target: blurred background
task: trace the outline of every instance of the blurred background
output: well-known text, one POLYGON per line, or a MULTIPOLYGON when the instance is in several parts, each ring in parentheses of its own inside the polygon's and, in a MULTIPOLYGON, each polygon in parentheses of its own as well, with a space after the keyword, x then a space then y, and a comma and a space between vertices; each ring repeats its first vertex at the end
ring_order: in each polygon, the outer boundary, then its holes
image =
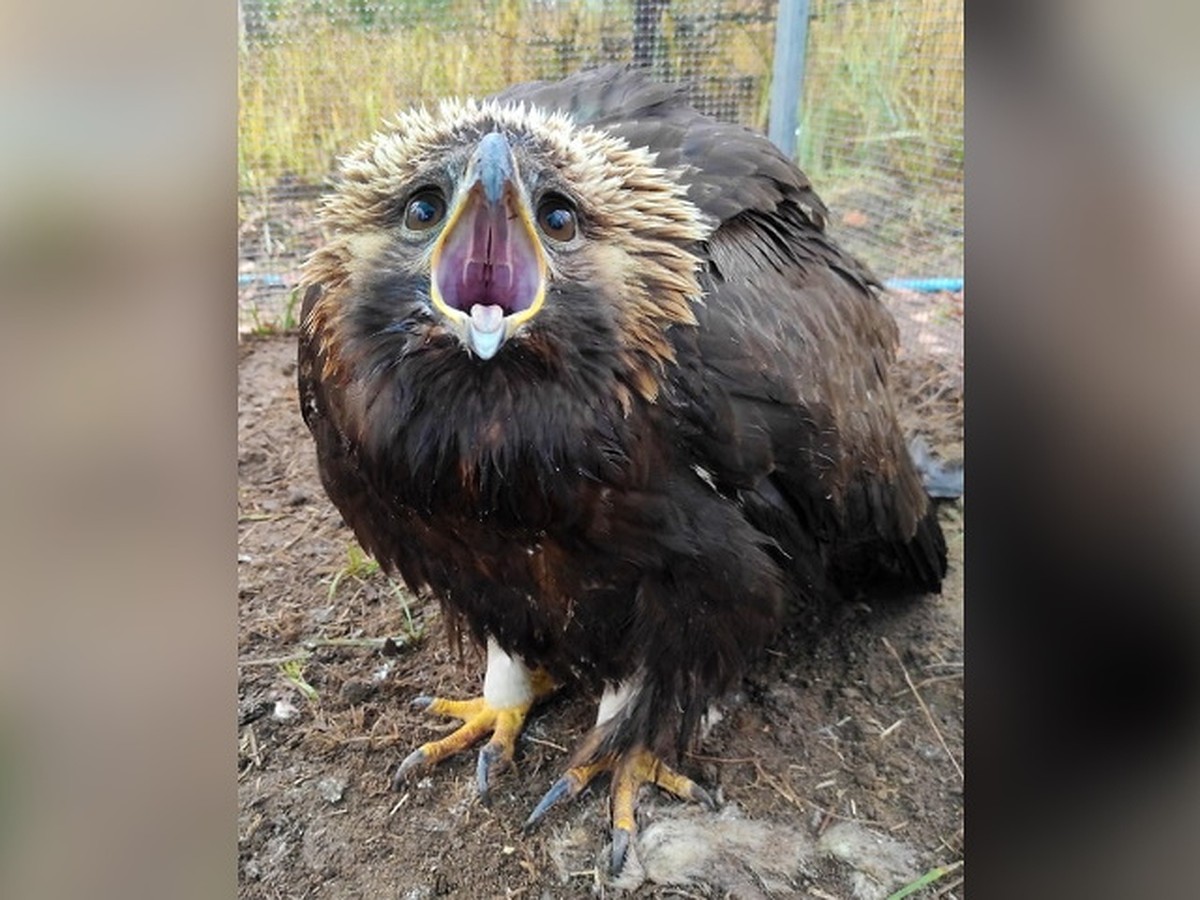
POLYGON ((451 96, 485 96, 515 82, 561 78, 582 68, 622 61, 645 66, 659 78, 689 83, 695 106, 715 117, 766 132, 799 162, 831 209, 833 233, 892 286, 907 340, 961 356, 963 245, 963 11, 959 0, 416 0, 239 0, 239 327, 242 332, 284 331, 296 325, 298 266, 323 239, 313 217, 317 197, 329 188, 338 157, 372 134, 397 110, 451 96))

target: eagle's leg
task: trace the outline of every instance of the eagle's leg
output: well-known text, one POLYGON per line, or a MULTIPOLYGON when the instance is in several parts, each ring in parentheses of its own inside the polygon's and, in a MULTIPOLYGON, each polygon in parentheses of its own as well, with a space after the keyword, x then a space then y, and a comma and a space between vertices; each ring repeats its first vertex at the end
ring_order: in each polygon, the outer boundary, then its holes
POLYGON ((630 690, 627 685, 615 690, 606 690, 602 698, 596 726, 581 744, 574 756, 575 762, 544 796, 526 822, 526 828, 536 824, 554 806, 564 799, 576 796, 601 773, 611 774, 611 817, 612 839, 611 872, 616 875, 622 868, 636 828, 635 811, 640 790, 644 785, 653 784, 681 799, 701 803, 714 810, 716 806, 709 793, 689 778, 674 770, 649 749, 640 745, 621 751, 601 752, 610 731, 604 726, 627 702, 630 690))
POLYGON ((413 701, 414 705, 431 713, 461 719, 464 724, 444 738, 427 743, 412 752, 399 766, 392 779, 393 790, 401 789, 406 776, 416 768, 435 764, 472 746, 490 734, 491 738, 480 752, 476 771, 477 787, 481 796, 486 794, 493 774, 507 767, 513 759, 517 737, 533 704, 553 692, 555 685, 545 671, 528 669, 519 658, 506 654, 494 640, 488 639, 488 662, 482 697, 459 701, 419 696, 413 701))

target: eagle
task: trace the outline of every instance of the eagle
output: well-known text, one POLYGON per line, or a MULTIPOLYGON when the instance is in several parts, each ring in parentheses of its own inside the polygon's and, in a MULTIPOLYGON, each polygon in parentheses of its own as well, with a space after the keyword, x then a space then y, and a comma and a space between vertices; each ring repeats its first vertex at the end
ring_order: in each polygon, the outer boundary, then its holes
POLYGON ((709 707, 732 689, 792 610, 815 610, 873 593, 919 595, 938 591, 946 569, 945 540, 896 418, 888 373, 899 339, 874 275, 829 236, 826 209, 806 176, 764 136, 697 112, 684 85, 659 83, 637 68, 609 66, 550 82, 523 83, 483 100, 454 100, 402 113, 341 161, 337 184, 320 209, 327 240, 305 263, 297 374, 302 415, 314 439, 323 487, 365 549, 414 591, 436 597, 452 631, 487 651, 482 696, 469 699, 417 697, 415 706, 463 721, 457 730, 410 753, 392 780, 398 790, 409 774, 483 742, 475 774, 481 795, 513 759, 518 737, 533 705, 567 683, 598 697, 596 720, 529 819, 530 825, 602 774, 610 776, 612 869, 619 872, 636 832, 637 795, 644 784, 713 807, 709 793, 680 769, 709 707))

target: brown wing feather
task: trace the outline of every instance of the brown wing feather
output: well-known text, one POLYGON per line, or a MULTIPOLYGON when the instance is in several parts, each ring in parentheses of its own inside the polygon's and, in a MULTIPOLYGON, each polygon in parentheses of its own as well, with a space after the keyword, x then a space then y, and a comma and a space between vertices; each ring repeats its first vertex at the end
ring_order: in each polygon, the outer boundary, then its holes
MULTIPOLYGON (((799 226, 800 215, 785 207, 771 216, 746 213, 719 228, 710 241, 711 283, 694 343, 700 377, 681 381, 681 397, 689 415, 704 410, 691 445, 699 460, 722 478, 747 487, 747 505, 780 517, 779 503, 796 516, 801 538, 791 535, 789 552, 817 550, 821 564, 858 575, 875 566, 922 590, 937 590, 945 567, 945 551, 935 518, 895 418, 887 376, 898 338, 894 322, 849 260, 827 258, 837 250, 799 226)), ((820 572, 806 576, 820 582, 820 572)))
POLYGON ((699 330, 675 333, 681 349, 676 396, 698 465, 711 469, 725 483, 752 490, 744 499, 770 534, 815 559, 803 579, 817 583, 826 564, 857 570, 876 562, 923 590, 937 590, 946 565, 942 536, 895 419, 887 377, 897 344, 897 327, 875 292, 880 283, 864 264, 840 249, 825 232, 826 210, 807 177, 760 134, 702 116, 684 102, 685 90, 651 82, 636 70, 610 67, 556 83, 525 85, 507 95, 570 113, 577 121, 601 127, 657 154, 658 165, 679 169, 689 197, 716 225, 704 248, 709 261, 706 299, 698 310, 699 330))

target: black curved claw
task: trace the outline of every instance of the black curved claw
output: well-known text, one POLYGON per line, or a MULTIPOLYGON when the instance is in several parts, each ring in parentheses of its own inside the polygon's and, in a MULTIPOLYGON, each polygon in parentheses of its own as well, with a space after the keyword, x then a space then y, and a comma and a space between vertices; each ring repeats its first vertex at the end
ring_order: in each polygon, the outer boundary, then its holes
POLYGON ((407 776, 412 770, 424 764, 425 760, 425 754, 423 748, 419 748, 408 755, 402 762, 393 776, 391 783, 391 789, 398 792, 402 789, 407 776))
POLYGON ((538 823, 552 807, 571 794, 573 786, 572 781, 566 775, 555 782, 539 802, 524 824, 523 828, 528 829, 538 823))
POLYGON ((477 792, 481 799, 486 799, 489 790, 491 777, 494 768, 498 762, 502 763, 504 750, 500 745, 489 742, 480 751, 478 758, 476 773, 476 780, 477 792))
POLYGON ((697 784, 693 783, 690 794, 690 799, 695 802, 701 803, 711 812, 717 812, 718 808, 716 802, 706 790, 697 784))
POLYGON ((414 698, 410 703, 411 708, 423 710, 428 709, 433 702, 435 698, 429 696, 421 695, 414 698))
POLYGON ((613 827, 612 832, 612 845, 610 875, 614 877, 619 875, 625 863, 632 836, 631 830, 613 827))

